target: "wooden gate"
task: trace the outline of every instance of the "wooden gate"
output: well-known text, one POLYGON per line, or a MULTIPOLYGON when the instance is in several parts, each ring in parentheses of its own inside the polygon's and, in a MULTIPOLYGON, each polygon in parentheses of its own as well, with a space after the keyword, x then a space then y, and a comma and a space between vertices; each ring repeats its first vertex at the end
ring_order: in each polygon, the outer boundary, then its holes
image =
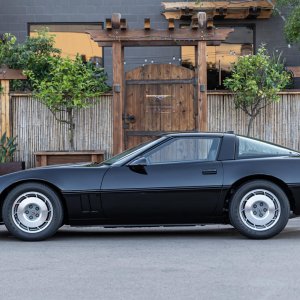
POLYGON ((129 148, 167 132, 188 131, 194 131, 196 127, 195 113, 197 112, 195 92, 195 72, 184 67, 168 64, 153 64, 140 67, 126 73, 126 92, 123 121, 124 121, 124 127, 125 147, 129 148))

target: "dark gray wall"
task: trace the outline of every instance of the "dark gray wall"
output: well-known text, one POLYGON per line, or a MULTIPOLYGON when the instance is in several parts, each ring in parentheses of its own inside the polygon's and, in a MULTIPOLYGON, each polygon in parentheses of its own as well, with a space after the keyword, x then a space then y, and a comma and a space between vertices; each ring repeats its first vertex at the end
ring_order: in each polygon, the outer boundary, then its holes
MULTIPOLYGON (((23 41, 27 34, 27 24, 31 22, 104 22, 106 18, 111 17, 112 12, 120 12, 123 17, 127 19, 130 28, 143 28, 144 17, 150 17, 152 26, 158 28, 166 28, 167 22, 161 14, 161 0, 84 0, 0 0, 0 33, 9 32, 17 36, 19 41, 23 41)), ((290 49, 283 36, 283 21, 280 16, 274 16, 268 20, 255 20, 239 21, 235 23, 254 23, 256 28, 256 45, 266 43, 268 50, 282 52, 288 66, 295 66, 300 65, 299 46, 292 46, 290 49)), ((180 55, 180 51, 179 47, 157 48, 149 48, 137 49, 137 48, 125 51, 126 69, 131 69, 137 66, 137 62, 141 61, 145 58, 150 57, 155 57, 155 62, 168 62, 173 56, 177 60, 180 55)), ((105 68, 111 78, 111 48, 104 48, 104 58, 105 68)), ((169 0, 163 0, 166 2, 174 2, 169 0)), ((300 89, 300 80, 297 85, 300 89)))

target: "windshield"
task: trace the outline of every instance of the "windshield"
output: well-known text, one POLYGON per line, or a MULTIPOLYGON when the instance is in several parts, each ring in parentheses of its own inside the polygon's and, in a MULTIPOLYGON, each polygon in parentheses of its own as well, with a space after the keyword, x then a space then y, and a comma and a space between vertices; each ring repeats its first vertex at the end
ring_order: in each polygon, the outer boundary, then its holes
POLYGON ((264 157, 269 156, 288 156, 295 155, 299 156, 300 154, 300 153, 290 149, 273 144, 254 139, 249 138, 240 136, 238 136, 239 143, 238 148, 238 158, 264 157))
POLYGON ((132 148, 128 149, 121 153, 101 163, 101 165, 111 165, 115 163, 125 157, 128 156, 136 151, 137 151, 147 145, 149 145, 157 141, 148 141, 143 143, 142 143, 132 148))

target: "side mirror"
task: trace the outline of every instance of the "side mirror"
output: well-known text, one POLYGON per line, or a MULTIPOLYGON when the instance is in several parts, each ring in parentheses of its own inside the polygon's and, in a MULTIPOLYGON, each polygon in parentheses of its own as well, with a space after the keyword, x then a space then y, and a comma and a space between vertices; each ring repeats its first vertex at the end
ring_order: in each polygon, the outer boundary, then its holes
POLYGON ((137 173, 144 174, 142 175, 147 175, 147 173, 144 167, 148 165, 147 160, 145 157, 140 157, 134 160, 130 163, 128 165, 131 170, 137 173))
POLYGON ((148 165, 147 160, 145 157, 140 157, 136 159, 129 164, 130 167, 143 167, 148 165))

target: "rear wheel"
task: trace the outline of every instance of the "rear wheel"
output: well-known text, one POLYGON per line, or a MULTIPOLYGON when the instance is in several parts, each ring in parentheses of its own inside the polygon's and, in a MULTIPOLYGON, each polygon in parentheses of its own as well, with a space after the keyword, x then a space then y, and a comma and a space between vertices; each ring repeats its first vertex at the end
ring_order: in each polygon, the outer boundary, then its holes
POLYGON ((39 183, 24 183, 26 184, 19 185, 8 194, 4 201, 2 212, 3 220, 10 233, 23 240, 34 241, 43 240, 53 235, 61 225, 63 221, 63 209, 59 198, 53 190, 47 186, 39 183))
POLYGON ((229 208, 229 216, 231 224, 241 233, 249 238, 260 239, 264 239, 272 237, 281 232, 285 227, 288 221, 290 212, 290 207, 288 199, 283 190, 275 184, 271 182, 263 180, 256 180, 244 184, 236 191, 231 200, 229 208))

